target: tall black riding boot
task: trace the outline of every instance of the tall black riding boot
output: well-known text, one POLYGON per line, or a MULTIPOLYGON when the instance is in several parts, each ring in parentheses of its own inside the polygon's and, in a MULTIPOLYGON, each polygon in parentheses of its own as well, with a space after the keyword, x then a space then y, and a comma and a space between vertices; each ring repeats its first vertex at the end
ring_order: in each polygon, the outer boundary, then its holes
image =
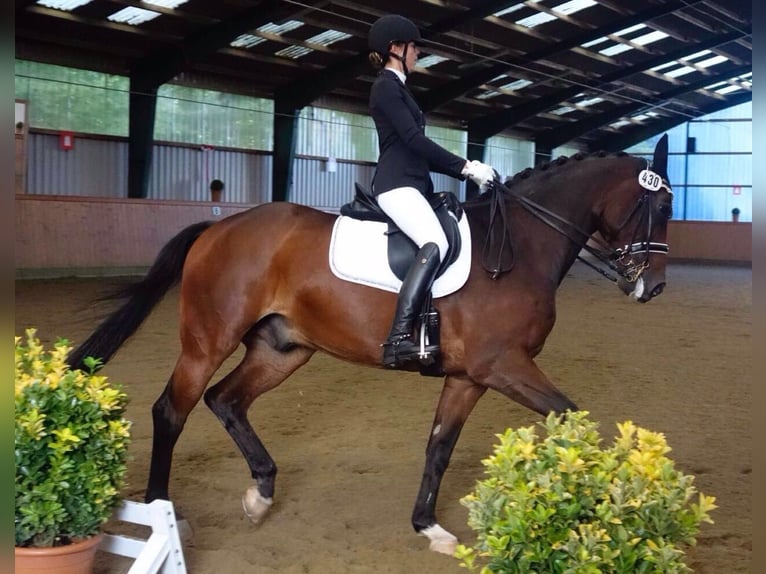
MULTIPOLYGON (((421 309, 426 296, 432 285, 440 264, 439 251, 438 246, 434 243, 426 243, 419 251, 403 282, 400 290, 395 314, 389 336, 383 346, 383 365, 387 367, 397 367, 412 360, 417 359, 421 352, 419 344, 413 340, 413 326, 415 318, 421 309)), ((439 351, 438 345, 427 345, 424 350, 426 354, 432 354, 439 351)))

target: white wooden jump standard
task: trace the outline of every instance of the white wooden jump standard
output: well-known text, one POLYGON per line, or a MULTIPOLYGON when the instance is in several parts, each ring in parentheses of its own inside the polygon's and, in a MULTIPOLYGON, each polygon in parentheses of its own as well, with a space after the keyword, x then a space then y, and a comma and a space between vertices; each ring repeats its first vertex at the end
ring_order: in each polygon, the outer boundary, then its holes
POLYGON ((158 499, 148 504, 131 501, 123 501, 122 506, 117 508, 114 517, 118 520, 152 527, 152 534, 145 540, 123 535, 104 534, 99 550, 136 559, 127 574, 186 574, 185 563, 173 505, 170 501, 158 499))

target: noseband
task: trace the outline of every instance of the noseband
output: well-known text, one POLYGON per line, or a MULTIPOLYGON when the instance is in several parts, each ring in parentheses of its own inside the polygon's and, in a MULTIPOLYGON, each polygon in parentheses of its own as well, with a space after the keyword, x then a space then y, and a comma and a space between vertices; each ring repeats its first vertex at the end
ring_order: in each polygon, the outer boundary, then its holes
MULTIPOLYGON (((668 244, 650 241, 653 219, 650 199, 653 193, 663 189, 672 195, 672 191, 667 181, 651 170, 649 163, 646 169, 641 171, 638 177, 639 184, 646 190, 625 220, 617 229, 618 233, 628 225, 635 217, 639 217, 632 241, 621 248, 613 248, 600 239, 589 234, 564 218, 542 206, 514 192, 498 180, 492 183, 496 193, 501 191, 517 200, 530 213, 576 244, 583 243, 582 248, 610 270, 632 283, 638 280, 649 265, 649 253, 667 254, 669 249, 668 244), (645 231, 645 240, 639 240, 638 235, 643 227, 645 231), (589 239, 598 244, 598 248, 587 245, 589 239), (639 261, 633 256, 643 254, 639 261), (641 225, 645 220, 646 226, 641 225)), ((597 266, 579 255, 578 259, 615 283, 619 280, 607 270, 597 266)), ((488 269, 494 279, 498 276, 499 272, 488 269)))

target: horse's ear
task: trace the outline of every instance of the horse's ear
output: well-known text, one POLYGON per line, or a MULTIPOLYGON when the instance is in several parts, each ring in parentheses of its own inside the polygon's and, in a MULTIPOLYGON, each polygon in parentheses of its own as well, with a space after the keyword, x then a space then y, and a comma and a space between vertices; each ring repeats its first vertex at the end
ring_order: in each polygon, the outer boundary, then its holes
POLYGON ((667 168, 668 152, 668 135, 664 134, 657 143, 654 152, 654 156, 652 162, 652 170, 666 180, 668 180, 667 168))

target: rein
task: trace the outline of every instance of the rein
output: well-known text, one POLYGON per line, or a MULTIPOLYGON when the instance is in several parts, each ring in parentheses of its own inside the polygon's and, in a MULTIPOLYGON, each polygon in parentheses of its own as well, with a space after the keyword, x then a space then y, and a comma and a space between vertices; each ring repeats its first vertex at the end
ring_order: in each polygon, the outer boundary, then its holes
MULTIPOLYGON (((640 225, 637 225, 632 242, 622 248, 614 249, 601 239, 586 232, 556 213, 517 193, 498 180, 494 180, 490 185, 492 190, 489 230, 485 242, 483 266, 494 280, 502 273, 511 269, 501 267, 499 263, 501 258, 506 236, 510 237, 505 204, 500 195, 506 195, 514 199, 532 215, 574 243, 579 245, 605 266, 630 282, 635 282, 648 266, 648 257, 650 253, 668 253, 668 244, 648 241, 651 233, 652 223, 651 205, 647 200, 652 189, 648 189, 641 197, 627 218, 617 230, 623 229, 634 217, 641 207, 645 206, 641 214, 641 221, 647 219, 646 235, 647 241, 635 241, 640 225), (491 267, 486 266, 487 248, 490 242, 489 237, 498 214, 503 228, 503 239, 497 257, 497 264, 491 267), (646 258, 640 263, 633 262, 632 255, 644 252, 646 258), (598 244, 599 248, 592 247, 587 244, 590 239, 598 244)), ((595 265, 578 254, 578 259, 611 281, 617 282, 618 278, 602 268, 595 265)), ((666 182, 661 182, 661 186, 669 190, 666 182)))

